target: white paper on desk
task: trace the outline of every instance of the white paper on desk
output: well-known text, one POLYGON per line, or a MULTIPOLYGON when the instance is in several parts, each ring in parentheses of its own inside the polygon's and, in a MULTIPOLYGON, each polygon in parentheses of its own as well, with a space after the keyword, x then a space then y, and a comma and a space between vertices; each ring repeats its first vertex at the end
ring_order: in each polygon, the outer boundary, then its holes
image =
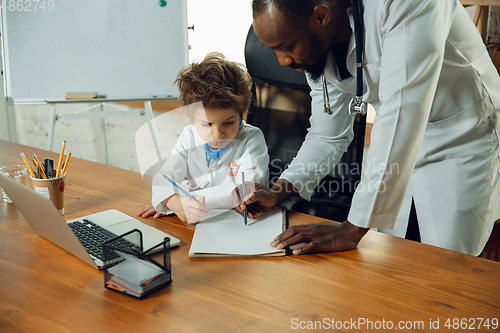
POLYGON ((193 257, 200 256, 249 256, 272 255, 285 255, 285 251, 271 247, 270 244, 275 237, 284 231, 283 214, 281 209, 277 209, 269 212, 265 212, 260 218, 252 219, 248 219, 248 225, 244 225, 244 221, 242 216, 234 211, 228 211, 224 213, 202 221, 196 225, 195 232, 192 241, 189 256, 193 257))

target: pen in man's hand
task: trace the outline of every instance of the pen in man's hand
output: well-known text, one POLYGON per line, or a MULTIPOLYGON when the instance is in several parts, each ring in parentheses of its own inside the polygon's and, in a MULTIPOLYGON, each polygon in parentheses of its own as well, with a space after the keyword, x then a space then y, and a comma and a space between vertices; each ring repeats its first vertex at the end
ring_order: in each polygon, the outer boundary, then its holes
MULTIPOLYGON (((241 172, 242 176, 242 200, 244 203, 245 193, 245 183, 244 172, 241 172)), ((244 217, 244 224, 247 225, 247 207, 245 204, 244 217)))

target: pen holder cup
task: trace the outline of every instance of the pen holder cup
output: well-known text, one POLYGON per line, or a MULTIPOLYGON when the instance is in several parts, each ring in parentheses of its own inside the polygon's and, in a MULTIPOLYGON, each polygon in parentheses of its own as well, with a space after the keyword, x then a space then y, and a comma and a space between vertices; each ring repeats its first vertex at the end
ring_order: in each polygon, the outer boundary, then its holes
POLYGON ((41 179, 30 177, 33 185, 33 189, 37 192, 41 194, 51 201, 63 216, 64 214, 65 200, 64 196, 65 186, 65 175, 59 177, 48 179, 41 179))
POLYGON ((172 283, 171 272, 170 247, 170 238, 166 237, 163 242, 147 250, 143 250, 143 240, 141 230, 135 229, 108 241, 102 245, 104 260, 104 287, 113 291, 127 295, 138 299, 142 299, 154 292, 172 283), (164 263, 162 264, 155 260, 153 256, 164 263))

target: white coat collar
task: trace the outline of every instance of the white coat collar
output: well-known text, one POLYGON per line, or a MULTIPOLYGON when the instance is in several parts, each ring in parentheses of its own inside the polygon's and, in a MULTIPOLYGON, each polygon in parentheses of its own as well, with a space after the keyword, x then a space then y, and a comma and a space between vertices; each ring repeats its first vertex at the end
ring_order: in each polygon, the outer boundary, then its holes
MULTIPOLYGON (((325 78, 337 86, 341 90, 345 92, 351 93, 355 92, 356 77, 356 72, 355 45, 355 36, 352 32, 349 44, 347 55, 347 68, 352 76, 343 80, 341 80, 340 74, 337 68, 336 62, 333 55, 332 50, 328 53, 326 65, 324 70, 324 74, 325 78)), ((354 19, 352 11, 353 11, 351 6, 347 11, 347 13, 352 31, 354 31, 354 19)))
POLYGON ((197 130, 195 125, 193 125, 194 127, 193 134, 195 143, 194 152, 192 153, 192 157, 196 164, 200 169, 200 170, 204 170, 208 171, 208 166, 207 166, 205 150, 204 146, 205 142, 203 140, 200 136, 197 130))

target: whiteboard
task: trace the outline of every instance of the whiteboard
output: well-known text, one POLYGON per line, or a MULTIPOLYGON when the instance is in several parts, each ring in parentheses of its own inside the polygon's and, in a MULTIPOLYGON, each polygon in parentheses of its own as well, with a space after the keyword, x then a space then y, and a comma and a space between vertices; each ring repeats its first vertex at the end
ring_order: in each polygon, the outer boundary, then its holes
POLYGON ((100 99, 113 100, 137 100, 171 99, 179 97, 174 82, 180 69, 188 63, 187 15, 186 0, 167 0, 166 7, 160 7, 157 0, 16 0, 10 2, 3 0, 1 26, 5 95, 8 104, 39 103, 63 101, 66 92, 97 92, 100 99))

